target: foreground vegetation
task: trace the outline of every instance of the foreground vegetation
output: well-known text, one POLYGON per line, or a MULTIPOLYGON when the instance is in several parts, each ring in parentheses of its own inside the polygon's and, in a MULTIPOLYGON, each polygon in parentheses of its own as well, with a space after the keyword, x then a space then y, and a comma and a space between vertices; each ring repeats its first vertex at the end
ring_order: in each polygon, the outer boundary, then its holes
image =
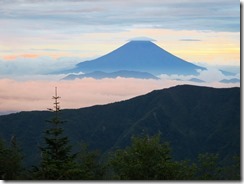
MULTIPOLYGON (((44 134, 43 139, 45 143, 38 149, 41 156, 40 163, 30 168, 25 167, 23 162, 29 155, 23 155, 17 139, 13 135, 9 144, 0 139, 0 179, 5 180, 240 180, 240 159, 239 154, 228 163, 224 163, 219 160, 219 155, 215 153, 200 153, 197 159, 181 160, 174 159, 171 148, 169 143, 165 142, 161 142, 160 133, 153 136, 145 134, 141 136, 131 136, 131 144, 123 149, 118 149, 102 155, 99 154, 99 151, 90 151, 85 143, 72 148, 68 137, 64 135, 63 122, 59 116, 58 95, 52 97, 55 99, 54 117, 48 122, 48 126, 44 134)), ((183 146, 182 151, 185 150, 183 146)))
MULTIPOLYGON (((147 135, 152 136, 160 133, 161 142, 168 141, 170 144, 172 157, 176 160, 183 160, 188 159, 196 162, 199 153, 218 153, 220 162, 227 165, 234 155, 240 155, 241 136, 240 103, 240 88, 234 88, 218 89, 203 87, 183 85, 156 91, 145 95, 121 102, 78 109, 65 109, 58 113, 61 120, 66 121, 61 126, 64 130, 64 135, 68 137, 72 148, 72 153, 78 153, 80 141, 86 142, 89 146, 89 150, 99 150, 102 157, 107 153, 120 148, 130 145, 131 137, 141 135, 147 135)), ((8 144, 14 134, 19 146, 22 150, 24 157, 23 163, 25 167, 29 167, 40 164, 41 156, 39 147, 45 147, 44 132, 49 128, 50 124, 45 120, 51 120, 55 113, 46 111, 29 111, 0 116, 0 137, 8 144)))
POLYGON ((0 145, 0 175, 2 180, 240 180, 240 159, 237 157, 233 158, 232 162, 227 166, 223 166, 218 161, 218 155, 209 153, 203 154, 199 154, 198 158, 195 162, 188 160, 176 161, 172 158, 169 143, 160 143, 160 135, 156 135, 152 137, 145 136, 141 137, 133 137, 131 145, 124 149, 117 150, 110 154, 103 160, 99 159, 99 154, 95 151, 88 151, 87 145, 82 145, 80 151, 75 154, 71 154, 71 150, 66 141, 66 137, 61 138, 56 140, 52 139, 55 143, 51 141, 42 150, 42 157, 41 164, 30 169, 25 169, 21 164, 23 157, 19 148, 14 143, 9 147, 4 146, 2 141, 0 145), (60 147, 54 147, 60 144, 60 147))

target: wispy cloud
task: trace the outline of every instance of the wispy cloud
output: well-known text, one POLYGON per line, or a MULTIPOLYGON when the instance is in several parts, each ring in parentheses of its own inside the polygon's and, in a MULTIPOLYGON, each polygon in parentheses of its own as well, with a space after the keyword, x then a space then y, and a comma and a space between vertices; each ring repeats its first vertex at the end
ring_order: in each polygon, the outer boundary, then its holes
POLYGON ((119 1, 104 0, 100 1, 70 1, 66 0, 56 1, 40 1, 27 0, 23 1, 1 1, 0 11, 1 13, 1 21, 9 21, 9 28, 20 21, 19 28, 24 31, 32 30, 44 34, 48 30, 54 30, 58 32, 84 32, 91 31, 95 32, 100 31, 116 30, 118 29, 122 30, 130 28, 132 26, 142 26, 148 28, 182 29, 195 30, 231 31, 239 31, 240 11, 240 6, 238 1, 234 2, 230 0, 221 0, 216 2, 205 0, 198 1, 186 0, 178 0, 174 1, 168 0, 144 0, 140 1, 136 0, 126 1, 119 0, 119 1))
POLYGON ((203 40, 197 39, 192 39, 188 38, 190 39, 180 39, 180 41, 189 41, 192 42, 190 41, 196 42, 201 41, 203 40))
POLYGON ((207 66, 207 69, 205 70, 199 70, 199 75, 196 76, 192 75, 176 75, 178 74, 169 75, 163 74, 159 76, 161 79, 168 80, 175 80, 188 81, 193 78, 196 78, 206 82, 206 84, 209 83, 213 83, 218 82, 224 79, 229 79, 227 80, 234 78, 240 78, 240 73, 236 73, 233 77, 233 75, 227 76, 222 73, 219 68, 207 66))
POLYGON ((48 57, 35 57, 36 55, 31 54, 29 55, 24 55, 21 57, 16 58, 14 55, 13 58, 8 58, 13 60, 0 60, 0 78, 6 77, 13 78, 20 78, 23 76, 28 75, 49 74, 56 71, 65 70, 72 68, 78 63, 84 60, 74 57, 66 57, 68 58, 63 57, 61 58, 55 59, 48 57))
POLYGON ((29 50, 34 51, 40 51, 51 52, 55 52, 53 51, 58 52, 83 52, 80 50, 75 50, 61 49, 44 49, 46 48, 42 49, 35 49, 33 48, 29 50))

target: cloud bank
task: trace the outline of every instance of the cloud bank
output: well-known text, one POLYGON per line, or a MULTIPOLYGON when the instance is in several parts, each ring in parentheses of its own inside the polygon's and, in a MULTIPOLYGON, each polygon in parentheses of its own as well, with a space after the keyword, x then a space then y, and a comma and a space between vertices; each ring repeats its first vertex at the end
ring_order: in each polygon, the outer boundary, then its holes
POLYGON ((236 78, 240 79, 240 73, 232 73, 235 75, 230 75, 228 76, 223 74, 218 68, 207 66, 207 70, 199 70, 199 75, 195 76, 196 75, 169 75, 163 74, 159 76, 161 79, 168 80, 177 80, 188 81, 193 78, 196 78, 206 82, 207 83, 219 82, 220 81, 224 79, 229 79, 236 78))
POLYGON ((145 94, 154 90, 166 88, 177 85, 188 84, 218 87, 229 87, 238 86, 241 84, 225 84, 217 82, 216 81, 202 84, 198 84, 193 82, 180 81, 167 79, 155 80, 131 79, 120 78, 112 79, 107 79, 97 80, 89 78, 79 79, 72 81, 45 81, 41 80, 37 81, 17 81, 9 79, 0 79, 0 114, 11 112, 23 111, 42 110, 52 107, 53 102, 51 98, 54 94, 55 87, 58 87, 58 93, 61 98, 61 109, 80 108, 100 104, 105 104, 128 99, 136 96, 145 94))
MULTIPOLYGON (((18 58, 14 60, 6 61, 0 61, 0 115, 12 112, 38 110, 45 110, 53 105, 52 99, 51 98, 54 93, 54 89, 57 85, 61 98, 61 106, 63 109, 70 108, 78 108, 101 104, 105 104, 128 99, 136 96, 145 94, 154 90, 166 88, 177 85, 186 84, 198 85, 216 87, 227 87, 240 86, 240 83, 232 83, 226 84, 218 82, 224 79, 229 80, 235 78, 240 79, 240 73, 236 73, 235 76, 226 76, 218 69, 214 67, 205 66, 208 70, 200 71, 198 76, 188 75, 190 76, 178 75, 167 75, 163 74, 159 76, 161 80, 148 80, 127 78, 105 79, 98 80, 90 78, 78 79, 71 81, 65 81, 61 80, 65 75, 47 75, 47 74, 55 71, 74 67, 82 59, 78 58, 65 58, 53 59, 49 57, 42 57, 38 58, 18 58), (190 81, 193 77, 204 81, 203 83, 191 82, 190 81)), ((237 71, 237 66, 233 70, 237 71)), ((228 69, 228 65, 227 67, 221 69, 228 69)))
POLYGON ((21 57, 13 60, 0 60, 0 77, 13 76, 20 77, 26 75, 40 75, 49 74, 56 71, 65 70, 73 68, 76 64, 84 60, 80 59, 82 58, 70 57, 66 57, 55 59, 48 57, 28 58, 21 57))
POLYGON ((1 22, 8 25, 5 31, 12 31, 11 26, 15 27, 18 26, 22 33, 27 32, 33 35, 33 29, 38 34, 46 34, 47 31, 63 33, 69 32, 70 34, 80 32, 99 32, 110 31, 115 32, 127 29, 131 27, 158 28, 182 30, 180 29, 195 30, 230 31, 239 32, 240 28, 240 1, 220 0, 217 2, 206 0, 200 0, 196 1, 192 0, 163 0, 132 0, 128 1, 120 0, 115 1, 109 0, 94 1, 72 0, 66 0, 54 1, 50 0, 38 1, 29 0, 11 1, 0 1, 1 22))

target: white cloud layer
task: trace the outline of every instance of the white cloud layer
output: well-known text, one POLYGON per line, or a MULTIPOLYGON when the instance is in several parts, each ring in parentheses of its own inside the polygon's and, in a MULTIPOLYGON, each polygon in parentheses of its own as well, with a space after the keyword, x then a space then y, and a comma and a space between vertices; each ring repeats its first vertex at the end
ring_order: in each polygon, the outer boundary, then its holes
POLYGON ((166 79, 156 80, 130 79, 121 78, 96 80, 90 78, 80 79, 72 81, 53 81, 39 80, 19 81, 7 79, 0 79, 0 115, 9 112, 23 111, 40 110, 45 110, 50 107, 52 107, 53 102, 51 98, 54 93, 54 88, 58 86, 58 92, 61 97, 61 109, 74 108, 78 108, 101 104, 105 104, 117 101, 125 100, 136 96, 145 94, 154 90, 166 88, 177 85, 186 84, 198 85, 216 87, 227 87, 240 86, 240 84, 226 84, 215 82, 217 81, 200 84, 192 82, 180 81, 166 79))
POLYGON ((198 76, 170 75, 161 75, 159 80, 128 79, 124 78, 108 79, 97 80, 89 78, 79 79, 72 81, 60 81, 66 75, 46 75, 46 73, 50 73, 58 70, 72 68, 73 66, 82 60, 78 58, 63 58, 55 60, 48 57, 31 59, 17 58, 16 60, 4 61, 0 61, 0 114, 4 114, 9 112, 37 110, 44 110, 52 105, 51 97, 54 91, 54 86, 58 87, 60 96, 62 96, 62 108, 77 108, 100 104, 104 104, 124 100, 147 93, 153 90, 166 88, 177 85, 186 84, 198 85, 216 87, 227 87, 240 86, 240 83, 232 83, 226 84, 218 82, 223 79, 229 79, 236 78, 240 79, 240 73, 238 73, 234 76, 226 76, 221 73, 218 68, 214 67, 206 66, 207 70, 201 71, 198 76), (198 83, 188 81, 193 78, 197 78, 206 82, 203 83, 198 83))
POLYGON ((218 82, 224 79, 229 79, 236 78, 240 79, 240 73, 237 73, 233 76, 227 76, 222 73, 218 68, 208 66, 206 70, 199 71, 199 75, 196 76, 192 75, 169 75, 163 74, 158 77, 162 79, 173 80, 179 80, 188 81, 193 78, 195 78, 199 79, 208 83, 218 82))
POLYGON ((73 68, 76 64, 82 61, 84 61, 80 58, 69 57, 63 58, 55 59, 48 57, 41 57, 37 58, 18 58, 14 60, 0 60, 0 77, 2 78, 7 76, 12 77, 10 76, 20 77, 28 75, 40 75, 49 74, 56 71, 65 70, 73 68))

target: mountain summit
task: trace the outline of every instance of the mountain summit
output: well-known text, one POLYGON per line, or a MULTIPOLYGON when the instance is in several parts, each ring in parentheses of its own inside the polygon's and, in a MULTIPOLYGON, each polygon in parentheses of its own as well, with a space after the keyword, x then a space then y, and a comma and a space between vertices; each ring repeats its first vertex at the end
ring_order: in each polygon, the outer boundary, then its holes
POLYGON ((150 41, 140 40, 134 40, 129 42, 115 50, 107 54, 96 59, 82 62, 77 64, 75 68, 70 70, 65 73, 76 73, 81 72, 86 73, 95 71, 110 72, 114 72, 122 70, 126 70, 140 72, 146 72, 150 73, 154 75, 167 74, 190 75, 196 75, 198 74, 197 70, 204 70, 205 68, 195 65, 171 54, 150 41))

